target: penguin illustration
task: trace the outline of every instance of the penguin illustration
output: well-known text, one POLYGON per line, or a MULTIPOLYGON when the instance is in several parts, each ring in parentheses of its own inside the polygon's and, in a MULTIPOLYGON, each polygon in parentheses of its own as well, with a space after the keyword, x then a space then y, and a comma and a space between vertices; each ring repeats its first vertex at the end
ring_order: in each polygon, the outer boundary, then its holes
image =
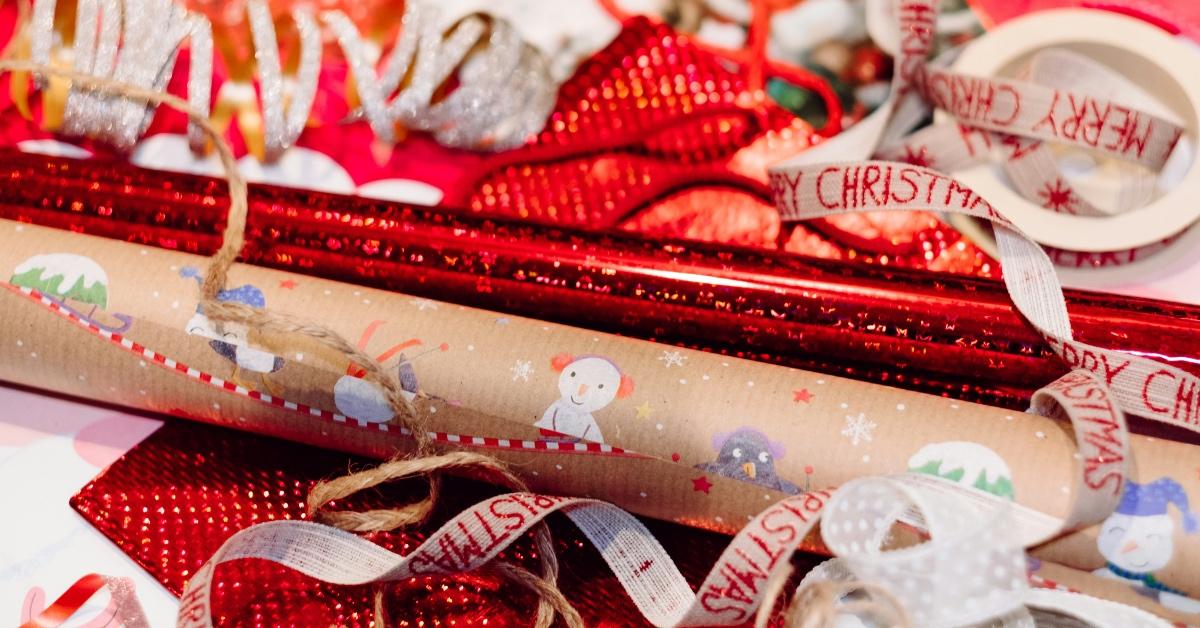
POLYGON ((796 485, 778 476, 774 464, 775 459, 783 457, 784 449, 782 445, 770 441, 764 433, 752 428, 741 428, 729 433, 716 434, 713 439, 713 448, 719 452, 715 461, 697 465, 696 468, 722 476, 791 494, 796 494, 801 491, 796 485))
MULTIPOLYGON (((246 388, 253 388, 238 380, 241 370, 259 373, 263 385, 273 394, 278 394, 266 376, 283 368, 284 360, 280 357, 249 345, 247 326, 237 323, 226 323, 215 327, 204 313, 202 305, 198 304, 195 312, 186 325, 187 333, 210 338, 209 346, 218 354, 233 363, 233 370, 229 380, 246 388)), ((260 289, 249 283, 238 287, 219 291, 216 298, 222 302, 240 303, 255 308, 265 308, 265 297, 260 289)), ((182 277, 195 279, 199 285, 203 281, 199 271, 193 267, 184 267, 179 271, 182 277)))
POLYGON ((1107 561, 1106 566, 1096 570, 1093 574, 1127 582, 1140 593, 1171 609, 1189 613, 1200 613, 1200 601, 1188 597, 1182 592, 1158 581, 1152 574, 1170 564, 1174 550, 1176 523, 1168 513, 1168 506, 1173 505, 1180 511, 1184 534, 1194 534, 1200 530, 1200 520, 1190 506, 1188 497, 1182 486, 1172 478, 1163 477, 1143 485, 1129 479, 1117 509, 1104 522, 1097 542, 1099 551, 1107 561))

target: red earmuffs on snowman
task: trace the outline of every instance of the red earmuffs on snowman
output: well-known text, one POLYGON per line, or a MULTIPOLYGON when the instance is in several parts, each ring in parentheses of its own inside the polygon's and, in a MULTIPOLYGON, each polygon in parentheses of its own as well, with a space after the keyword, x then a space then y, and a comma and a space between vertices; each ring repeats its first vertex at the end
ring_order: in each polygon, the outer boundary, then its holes
POLYGON ((625 398, 632 394, 634 386, 632 379, 622 373, 617 365, 607 358, 595 355, 574 356, 563 353, 551 358, 551 368, 560 373, 558 385, 560 398, 550 405, 536 424, 544 435, 603 443, 605 439, 591 413, 608 406, 615 398, 625 398))

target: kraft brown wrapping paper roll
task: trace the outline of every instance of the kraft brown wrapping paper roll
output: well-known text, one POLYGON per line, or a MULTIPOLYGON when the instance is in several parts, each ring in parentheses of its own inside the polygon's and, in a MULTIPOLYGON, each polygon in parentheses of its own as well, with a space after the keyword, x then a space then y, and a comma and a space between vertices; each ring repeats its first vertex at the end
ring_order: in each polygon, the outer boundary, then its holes
MULTIPOLYGON (((239 264, 223 297, 324 323, 398 370, 407 389, 420 390, 413 403, 442 443, 486 451, 513 464, 536 490, 597 497, 644 515, 730 532, 785 493, 840 484, 855 477, 916 469, 952 477, 1060 518, 1068 511, 1074 448, 1068 426, 1040 417, 781 367, 698 352, 239 264), (577 443, 548 438, 538 425, 605 441, 577 443)), ((348 373, 348 360, 299 336, 258 337, 235 329, 208 330, 197 312, 198 285, 189 268, 204 269, 205 258, 7 221, 0 221, 0 271, 8 282, 0 292, 0 379, 88 398, 220 424, 361 454, 387 458, 410 444, 395 422, 359 422, 336 413, 352 412, 367 419, 378 408, 353 404, 353 393, 367 384, 348 373)), ((1193 504, 1200 504, 1200 448, 1135 436, 1136 482, 1146 484, 1147 503, 1124 509, 1119 551, 1138 540, 1125 537, 1149 526, 1172 537, 1138 556, 1157 566, 1154 576, 1167 585, 1200 595, 1200 538, 1184 529, 1193 504)), ((1045 545, 1040 554, 1081 570, 1104 568, 1097 526, 1045 545)))

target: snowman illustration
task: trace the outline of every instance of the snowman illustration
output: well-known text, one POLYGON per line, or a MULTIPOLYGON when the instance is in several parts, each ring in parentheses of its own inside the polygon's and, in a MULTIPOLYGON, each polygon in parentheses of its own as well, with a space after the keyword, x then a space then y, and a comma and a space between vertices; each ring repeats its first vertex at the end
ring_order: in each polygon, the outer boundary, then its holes
POLYGON ((632 394, 634 386, 632 379, 622 373, 615 363, 605 357, 594 355, 573 356, 565 353, 554 356, 551 361, 552 368, 560 374, 558 382, 560 397, 549 406, 535 426, 541 428, 543 435, 555 438, 567 437, 571 440, 583 440, 604 443, 603 435, 592 413, 609 405, 616 398, 625 398, 632 394))
POLYGON ((1200 613, 1200 601, 1189 598, 1181 591, 1160 583, 1152 573, 1170 564, 1174 548, 1175 523, 1168 513, 1168 506, 1173 505, 1181 512, 1183 529, 1186 534, 1195 534, 1200 528, 1200 523, 1195 512, 1191 510, 1188 497, 1181 485, 1172 478, 1164 477, 1142 485, 1129 479, 1117 510, 1103 522, 1097 547, 1107 561, 1106 566, 1092 572, 1097 575, 1127 582, 1140 593, 1171 609, 1187 613, 1200 613))
MULTIPOLYGON (((258 373, 263 384, 273 395, 278 393, 265 375, 281 370, 285 361, 280 357, 252 346, 248 341, 248 328, 242 323, 224 323, 218 326, 213 324, 204 313, 202 304, 198 304, 194 313, 186 325, 186 333, 210 339, 210 348, 233 364, 233 370, 229 380, 247 389, 253 388, 240 381, 239 375, 242 370, 258 373)), ((265 308, 265 297, 260 289, 249 283, 235 288, 223 289, 217 293, 217 301, 239 303, 255 308, 265 308)), ((191 266, 180 269, 181 277, 194 279, 200 285, 203 281, 199 270, 191 266)))

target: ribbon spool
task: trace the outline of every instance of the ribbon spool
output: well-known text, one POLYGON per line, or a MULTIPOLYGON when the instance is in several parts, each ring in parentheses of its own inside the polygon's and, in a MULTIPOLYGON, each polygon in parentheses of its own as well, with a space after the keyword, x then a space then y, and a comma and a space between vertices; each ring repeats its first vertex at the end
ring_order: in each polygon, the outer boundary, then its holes
MULTIPOLYGON (((1113 261, 1128 262, 1161 249, 1175 249, 1165 260, 1179 255, 1183 246, 1166 247, 1161 244, 1178 236, 1193 242, 1185 233, 1200 217, 1200 205, 1194 202, 1200 192, 1200 161, 1194 159, 1200 113, 1200 83, 1194 69, 1200 65, 1200 54, 1193 47, 1144 22, 1105 11, 1066 9, 1040 12, 1007 22, 965 48, 952 65, 953 71, 974 76, 1011 78, 1025 70, 1037 55, 1051 49, 1080 54, 1098 63, 1132 86, 1113 98, 1119 101, 1137 90, 1149 96, 1150 102, 1132 103, 1142 108, 1163 110, 1184 129, 1147 203, 1105 215, 1088 216, 1052 211, 1015 192, 994 163, 979 163, 953 172, 955 177, 1001 208, 1012 222, 1039 243, 1066 252, 1108 254, 1113 261), (1123 254, 1137 248, 1137 254, 1123 254)), ((957 216, 950 221, 988 249, 995 250, 991 235, 957 216)), ((950 122, 949 115, 939 111, 936 122, 950 122)), ((1106 116, 1104 111, 1084 111, 1084 116, 1106 116)), ((1111 171, 1098 170, 1111 180, 1111 171)), ((1127 276, 1135 276, 1128 269, 1121 272, 1127 276)), ((1096 272, 1092 269, 1076 275, 1096 272)))

